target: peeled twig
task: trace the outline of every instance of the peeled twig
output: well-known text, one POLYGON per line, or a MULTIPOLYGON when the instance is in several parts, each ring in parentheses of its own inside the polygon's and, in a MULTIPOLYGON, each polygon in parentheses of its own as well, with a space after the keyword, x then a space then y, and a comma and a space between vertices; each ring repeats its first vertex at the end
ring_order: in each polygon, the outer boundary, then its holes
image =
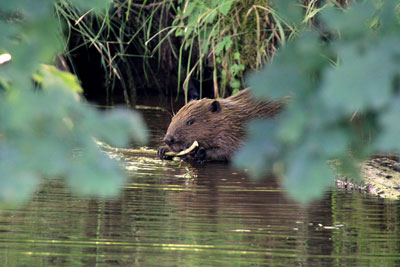
MULTIPOLYGON (((102 149, 113 152, 118 153, 132 154, 143 155, 155 156, 159 154, 158 153, 157 151, 153 149, 149 149, 145 147, 144 147, 137 149, 117 148, 111 146, 102 142, 98 141, 96 141, 97 145, 99 145, 102 149)), ((169 151, 165 153, 166 156, 171 157, 181 157, 186 155, 190 153, 199 146, 198 142, 194 141, 192 145, 188 148, 184 150, 179 152, 175 152, 169 151)))
MULTIPOLYGON (((175 155, 172 156, 183 156, 188 154, 198 147, 199 145, 197 141, 194 141, 192 145, 188 148, 180 152, 175 155)), ((168 156, 170 155, 165 154, 168 156)))

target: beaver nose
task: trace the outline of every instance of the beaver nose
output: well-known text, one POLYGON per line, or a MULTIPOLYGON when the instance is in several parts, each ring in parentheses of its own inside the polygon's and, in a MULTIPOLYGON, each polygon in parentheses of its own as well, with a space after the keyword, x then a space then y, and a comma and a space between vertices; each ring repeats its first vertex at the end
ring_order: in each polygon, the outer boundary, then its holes
POLYGON ((173 136, 169 135, 166 135, 164 139, 164 141, 167 145, 171 145, 174 144, 175 140, 173 136))

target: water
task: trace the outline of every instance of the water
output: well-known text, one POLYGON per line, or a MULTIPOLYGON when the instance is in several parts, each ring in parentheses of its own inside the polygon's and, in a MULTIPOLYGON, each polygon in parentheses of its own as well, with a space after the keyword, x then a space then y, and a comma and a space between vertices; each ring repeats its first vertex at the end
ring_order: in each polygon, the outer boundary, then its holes
MULTIPOLYGON (((2 266, 110 266, 114 265, 131 266, 135 265, 152 266, 331 266, 398 266, 400 262, 400 216, 399 203, 359 193, 336 190, 328 193, 325 198, 304 208, 287 199, 274 178, 256 183, 249 180, 244 173, 240 173, 225 164, 210 163, 203 166, 193 166, 186 164, 179 166, 159 160, 155 157, 127 156, 124 160, 130 175, 120 197, 108 200, 96 200, 76 196, 59 180, 48 180, 33 197, 31 201, 22 207, 6 210, 0 213, 0 261, 2 266)), ((168 115, 160 111, 146 110, 144 114, 151 129, 152 147, 156 147, 165 131, 168 121, 168 115)))

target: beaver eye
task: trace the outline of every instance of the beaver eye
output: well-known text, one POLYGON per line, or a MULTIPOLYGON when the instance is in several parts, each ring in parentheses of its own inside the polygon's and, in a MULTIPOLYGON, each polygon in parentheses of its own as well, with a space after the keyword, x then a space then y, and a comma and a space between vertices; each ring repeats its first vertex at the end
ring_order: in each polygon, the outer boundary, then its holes
POLYGON ((195 120, 193 119, 191 119, 187 121, 187 125, 192 125, 193 124, 195 120))

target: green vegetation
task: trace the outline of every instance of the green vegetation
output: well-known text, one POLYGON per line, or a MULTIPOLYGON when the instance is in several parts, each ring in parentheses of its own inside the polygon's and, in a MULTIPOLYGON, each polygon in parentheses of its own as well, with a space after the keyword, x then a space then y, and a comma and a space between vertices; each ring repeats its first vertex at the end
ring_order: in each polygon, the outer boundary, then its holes
MULTIPOLYGON (((160 93, 175 89, 179 94, 183 86, 186 100, 188 100, 189 81, 198 81, 201 96, 205 86, 213 87, 215 96, 228 96, 231 91, 235 92, 244 86, 244 75, 245 71, 259 68, 272 59, 278 47, 285 44, 299 34, 299 27, 281 13, 277 12, 269 0, 256 0, 236 1, 232 0, 154 1, 137 2, 130 0, 116 0, 102 13, 84 12, 67 0, 62 0, 56 7, 58 18, 67 23, 66 32, 69 45, 64 54, 73 62, 78 55, 82 57, 78 50, 85 46, 87 55, 97 54, 105 77, 108 102, 111 103, 114 86, 118 83, 123 89, 126 104, 132 103, 137 88, 159 88, 160 93)), ((310 25, 321 9, 318 1, 304 1, 303 12, 297 17, 305 25, 310 25)), ((285 1, 277 1, 277 8, 285 9, 285 1)))
MULTIPOLYGON (((54 15, 54 1, 31 1, 18 0, 0 2, 0 50, 12 54, 12 61, 0 66, 0 201, 23 201, 35 190, 43 177, 64 177, 67 183, 78 192, 100 196, 110 196, 118 192, 123 180, 123 174, 116 161, 110 159, 100 151, 95 143, 94 138, 100 139, 117 146, 125 145, 133 138, 139 142, 146 142, 145 125, 138 115, 117 109, 103 114, 80 101, 77 93, 81 90, 76 78, 70 74, 56 70, 54 67, 40 65, 52 63, 64 45, 60 32, 62 27, 54 15)), ((104 0, 90 1, 72 1, 83 11, 89 8, 100 8, 109 2, 104 0)))
MULTIPOLYGON (((214 85, 214 96, 227 96, 231 90, 237 91, 244 86, 244 71, 252 69, 257 69, 270 60, 279 46, 296 36, 298 32, 297 26, 276 12, 269 0, 257 0, 235 1, 231 0, 157 1, 146 1, 139 3, 129 0, 117 0, 101 14, 78 12, 79 8, 64 0, 57 5, 56 11, 61 21, 66 21, 69 46, 65 53, 72 63, 80 47, 86 47, 87 51, 95 51, 101 58, 100 62, 106 78, 107 97, 111 98, 115 84, 119 82, 124 90, 125 101, 129 103, 133 101, 128 96, 134 96, 137 87, 158 87, 161 93, 167 91, 166 84, 173 85, 178 94, 183 86, 187 101, 189 81, 199 81, 201 95, 204 85, 214 85), (171 81, 177 79, 176 84, 171 81)), ((308 25, 319 11, 316 1, 309 1, 305 7, 304 23, 308 25)))
MULTIPOLYGON (((255 121, 249 125, 250 138, 236 158, 235 162, 237 166, 249 168, 256 178, 273 169, 284 177, 284 184, 289 194, 297 200, 307 202, 321 195, 328 185, 332 184, 334 172, 328 161, 334 159, 338 161, 334 163, 343 174, 356 179, 359 172, 356 167, 359 161, 377 152, 399 152, 398 138, 400 134, 400 129, 396 119, 400 116, 400 97, 398 87, 400 64, 398 1, 388 0, 386 1, 359 1, 344 9, 327 4, 321 8, 318 17, 321 24, 320 29, 310 29, 298 23, 299 36, 282 47, 272 62, 261 71, 250 76, 247 82, 256 96, 278 98, 291 95, 292 99, 278 121, 255 121), (324 42, 322 38, 328 38, 329 42, 324 42), (323 29, 323 35, 319 32, 323 29)), ((301 7, 294 6, 285 11, 288 17, 294 17, 301 12, 301 7)))
POLYGON ((268 61, 279 45, 283 44, 295 34, 296 30, 276 13, 275 9, 271 8, 270 1, 260 0, 235 1, 231 0, 216 0, 210 1, 196 0, 186 2, 182 8, 178 8, 178 13, 174 22, 175 35, 182 38, 180 50, 179 65, 180 70, 182 63, 182 50, 189 50, 184 86, 187 98, 187 88, 188 80, 193 76, 197 76, 202 79, 204 70, 207 66, 211 68, 215 96, 227 96, 226 89, 231 88, 235 92, 241 88, 244 83, 243 76, 245 69, 257 69, 268 61), (194 59, 190 62, 195 52, 194 59))

